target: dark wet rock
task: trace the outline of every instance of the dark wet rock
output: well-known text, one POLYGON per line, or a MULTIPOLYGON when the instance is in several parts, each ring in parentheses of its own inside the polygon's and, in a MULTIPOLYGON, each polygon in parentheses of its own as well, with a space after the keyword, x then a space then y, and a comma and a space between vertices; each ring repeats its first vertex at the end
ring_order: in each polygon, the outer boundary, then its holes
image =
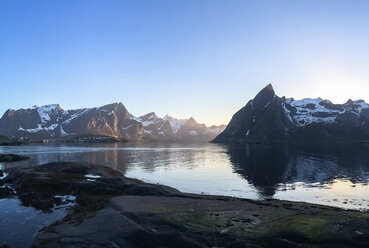
POLYGON ((13 162, 29 159, 29 157, 13 154, 0 154, 0 162, 13 162))
POLYGON ((9 170, 9 174, 7 180, 14 188, 17 192, 22 202, 25 206, 32 206, 37 209, 48 211, 57 203, 54 195, 75 195, 79 196, 84 195, 90 196, 94 198, 101 196, 108 198, 112 196, 129 194, 146 195, 174 195, 180 193, 177 190, 160 185, 152 185, 143 183, 137 180, 125 178, 121 173, 110 168, 98 165, 68 162, 66 163, 59 162, 55 163, 49 163, 36 167, 20 169, 14 168, 9 170), (98 178, 92 179, 88 178, 88 174, 98 178))
POLYGON ((15 195, 13 191, 10 187, 4 186, 0 186, 0 199, 3 198, 7 198, 11 197, 15 195))
MULTIPOLYGON (((351 243, 365 247, 369 247, 369 234, 360 233, 352 237, 350 241, 351 241, 351 243)), ((356 231, 355 233, 357 233, 356 231)))
POLYGON ((301 244, 309 244, 311 241, 307 236, 301 233, 293 231, 283 231, 275 234, 271 237, 266 238, 266 243, 271 247, 283 247, 288 248, 301 247, 305 247, 301 244))
POLYGON ((129 195, 148 196, 148 195, 169 196, 179 194, 179 191, 172 189, 168 190, 168 188, 164 186, 159 185, 147 184, 127 184, 124 189, 125 193, 129 195))

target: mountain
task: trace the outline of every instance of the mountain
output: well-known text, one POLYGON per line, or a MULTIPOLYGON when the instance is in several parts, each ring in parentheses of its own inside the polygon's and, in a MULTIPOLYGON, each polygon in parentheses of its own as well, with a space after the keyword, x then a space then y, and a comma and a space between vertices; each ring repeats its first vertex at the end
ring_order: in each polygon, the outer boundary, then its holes
POLYGON ((334 141, 343 142, 364 142, 369 140, 369 105, 362 100, 353 101, 349 100, 344 104, 334 104, 328 100, 322 100, 321 98, 296 100, 292 98, 278 97, 275 93, 271 84, 269 84, 233 116, 226 129, 212 141, 216 143, 242 143, 275 142, 330 142, 334 141))
POLYGON ((118 138, 125 141, 178 141, 195 142, 193 141, 207 142, 211 140, 225 128, 221 126, 215 127, 207 127, 203 124, 199 124, 192 119, 186 120, 179 120, 169 116, 160 118, 153 113, 149 113, 140 117, 133 116, 125 107, 122 103, 115 103, 100 107, 79 109, 75 110, 64 110, 57 104, 47 105, 39 107, 35 106, 31 108, 15 110, 11 109, 7 110, 0 120, 0 133, 9 137, 38 140, 43 139, 68 139, 76 137, 91 137, 91 135, 95 135, 99 137, 111 137, 118 138), (193 135, 196 131, 199 134, 193 135))
POLYGON ((138 117, 133 117, 133 119, 142 124, 146 133, 146 139, 149 140, 169 141, 192 142, 208 142, 215 138, 219 134, 225 129, 225 125, 207 127, 205 124, 200 124, 195 121, 192 117, 188 119, 177 119, 168 115, 163 118, 159 118, 156 114, 152 112, 137 118, 138 117))

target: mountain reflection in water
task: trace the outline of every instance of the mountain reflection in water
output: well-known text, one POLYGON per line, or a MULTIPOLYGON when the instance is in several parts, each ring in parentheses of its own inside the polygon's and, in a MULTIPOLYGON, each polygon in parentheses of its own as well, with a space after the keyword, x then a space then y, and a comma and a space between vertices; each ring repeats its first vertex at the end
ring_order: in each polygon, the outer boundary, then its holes
POLYGON ((325 187, 338 179, 348 180, 353 184, 367 184, 369 173, 369 150, 367 145, 303 145, 275 145, 271 146, 253 145, 247 145, 244 147, 231 147, 227 149, 230 156, 230 160, 234 167, 236 172, 240 174, 257 188, 266 197, 272 196, 280 189, 294 183, 303 183, 312 187, 325 187))
POLYGON ((369 171, 369 148, 368 144, 346 145, 261 145, 229 146, 213 144, 155 144, 146 145, 128 144, 96 144, 79 146, 73 145, 51 145, 8 147, 0 147, 0 153, 15 153, 30 156, 30 160, 8 164, 0 163, 0 167, 25 166, 32 166, 57 161, 77 161, 107 165, 119 170, 127 176, 141 179, 147 182, 165 184, 186 192, 225 195, 255 199, 272 198, 303 201, 349 208, 364 209, 369 209, 368 183, 369 171))

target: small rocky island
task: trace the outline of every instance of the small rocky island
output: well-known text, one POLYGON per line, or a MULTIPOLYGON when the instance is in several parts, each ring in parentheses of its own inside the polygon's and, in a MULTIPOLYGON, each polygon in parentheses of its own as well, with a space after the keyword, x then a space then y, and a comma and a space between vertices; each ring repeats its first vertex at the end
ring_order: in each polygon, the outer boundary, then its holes
POLYGON ((369 213, 345 210, 338 208, 311 204, 276 200, 258 201, 228 197, 187 194, 166 186, 145 183, 124 177, 121 173, 110 168, 93 164, 71 163, 49 163, 37 167, 8 169, 0 182, 0 198, 18 197, 24 206, 29 206, 47 212, 69 200, 71 204, 66 217, 40 230, 34 240, 34 247, 333 247, 369 247, 369 213))
POLYGON ((30 158, 25 156, 14 154, 1 154, 0 152, 0 162, 13 162, 25 160, 29 159, 30 158))
POLYGON ((0 146, 17 146, 22 144, 23 143, 18 140, 12 140, 10 139, 6 136, 0 134, 0 146))

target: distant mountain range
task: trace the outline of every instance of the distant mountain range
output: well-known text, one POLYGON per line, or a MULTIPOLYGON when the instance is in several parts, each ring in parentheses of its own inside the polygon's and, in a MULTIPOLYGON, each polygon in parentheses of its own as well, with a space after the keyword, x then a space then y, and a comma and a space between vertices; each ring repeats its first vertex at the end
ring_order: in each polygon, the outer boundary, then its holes
POLYGON ((248 143, 271 142, 282 142, 286 141, 299 142, 365 142, 369 141, 369 105, 363 100, 359 100, 355 101, 349 100, 344 104, 334 104, 330 101, 319 98, 313 99, 294 100, 293 98, 278 97, 275 93, 271 83, 262 90, 240 110, 234 115, 224 131, 215 138, 212 142, 219 143, 248 143))
POLYGON ((124 141, 168 141, 191 142, 207 142, 211 140, 224 130, 225 126, 214 126, 208 127, 203 124, 197 123, 192 117, 189 119, 177 119, 167 115, 163 118, 159 118, 155 113, 150 113, 140 117, 136 117, 129 113, 122 103, 115 103, 100 107, 79 109, 75 110, 64 110, 57 104, 29 108, 16 110, 10 109, 6 111, 0 120, 0 134, 5 135, 11 138, 21 138, 37 140, 46 139, 72 139, 86 134, 93 135, 114 137, 124 141))
POLYGON ((280 142, 369 142, 369 105, 363 100, 354 101, 350 100, 343 104, 334 104, 328 100, 324 100, 320 98, 298 100, 276 96, 272 85, 268 85, 233 116, 228 126, 214 126, 208 127, 195 121, 192 117, 188 119, 177 119, 167 115, 161 119, 153 112, 142 116, 136 117, 129 113, 122 103, 116 103, 94 108, 88 108, 73 110, 64 110, 57 104, 16 110, 10 109, 6 111, 0 120, 0 135, 5 135, 11 138, 20 138, 36 140, 51 139, 74 139, 94 135, 102 137, 112 137, 124 141, 144 142, 157 141, 180 142, 208 142, 212 140, 216 143, 245 143, 280 142))

